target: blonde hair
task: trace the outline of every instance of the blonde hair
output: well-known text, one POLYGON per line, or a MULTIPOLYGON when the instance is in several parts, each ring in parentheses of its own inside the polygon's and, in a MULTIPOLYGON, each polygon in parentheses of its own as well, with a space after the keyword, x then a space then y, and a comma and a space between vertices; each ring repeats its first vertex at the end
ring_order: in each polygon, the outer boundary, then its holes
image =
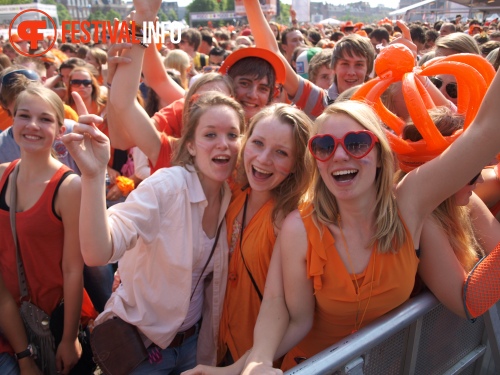
POLYGON ((53 109, 55 113, 56 117, 56 121, 59 127, 59 128, 63 126, 65 117, 64 104, 60 97, 52 90, 45 87, 38 83, 32 82, 18 95, 15 102, 14 111, 14 117, 18 109, 19 104, 28 96, 35 96, 41 99, 53 109))
POLYGON ((244 153, 243 151, 257 124, 263 120, 268 118, 277 119, 280 123, 290 125, 293 132, 293 141, 295 148, 295 160, 293 172, 286 177, 282 182, 271 191, 271 193, 275 200, 275 204, 272 215, 273 220, 275 223, 297 208, 307 197, 307 193, 310 187, 313 167, 312 157, 308 151, 307 145, 313 129, 313 123, 305 113, 298 109, 283 103, 279 103, 264 108, 253 117, 246 132, 242 147, 241 158, 238 169, 238 176, 240 181, 243 185, 248 184, 248 179, 245 172, 244 163, 244 153))
POLYGON ((102 72, 102 65, 106 64, 107 62, 107 53, 103 50, 97 47, 93 47, 88 50, 87 54, 89 54, 95 59, 99 66, 95 68, 99 71, 99 76, 102 72))
POLYGON ((480 55, 479 47, 477 43, 474 38, 467 34, 461 33, 453 33, 448 35, 438 38, 435 45, 437 50, 440 48, 448 49, 452 50, 456 53, 470 53, 480 55))
POLYGON ((216 91, 210 91, 200 95, 199 97, 192 97, 193 102, 190 107, 188 115, 185 117, 186 121, 183 121, 182 134, 180 140, 176 143, 171 165, 176 165, 186 167, 189 165, 194 166, 194 162, 193 158, 189 152, 187 146, 189 142, 193 142, 195 137, 195 133, 201 117, 207 110, 217 106, 226 106, 234 110, 238 117, 240 134, 244 131, 245 125, 245 117, 244 112, 240 104, 233 99, 216 91))
MULTIPOLYGON (((397 204, 393 190, 394 160, 391 148, 382 128, 381 122, 370 106, 357 101, 343 101, 331 105, 326 108, 322 115, 318 117, 315 124, 318 129, 330 116, 341 114, 349 116, 363 127, 373 133, 380 140, 375 146, 378 151, 379 166, 374 183, 376 187, 376 199, 374 211, 376 216, 375 225, 375 233, 371 239, 369 245, 377 244, 379 253, 397 252, 409 239, 406 232, 405 227, 398 214, 397 204)), ((338 224, 339 214, 339 208, 335 196, 331 193, 321 177, 319 171, 315 167, 314 176, 314 186, 313 199, 315 219, 324 224, 338 224)))
MULTIPOLYGON (((446 234, 450 244, 457 258, 462 265, 466 272, 469 272, 477 262, 478 255, 483 253, 482 249, 476 238, 470 216, 470 211, 468 207, 464 206, 458 206, 453 195, 440 204, 432 213, 432 217, 446 234)), ((454 113, 446 107, 437 107, 428 111, 429 115, 442 135, 449 136, 463 127, 464 117, 454 113)), ((409 121, 403 130, 402 137, 415 142, 422 139, 421 134, 413 123, 409 121)), ((399 171, 396 175, 396 181, 400 181, 406 175, 403 171, 399 171)))
POLYGON ((189 84, 187 76, 191 64, 189 55, 183 50, 177 49, 178 50, 173 50, 168 53, 164 61, 164 67, 167 69, 171 68, 179 71, 182 87, 187 91, 189 84))

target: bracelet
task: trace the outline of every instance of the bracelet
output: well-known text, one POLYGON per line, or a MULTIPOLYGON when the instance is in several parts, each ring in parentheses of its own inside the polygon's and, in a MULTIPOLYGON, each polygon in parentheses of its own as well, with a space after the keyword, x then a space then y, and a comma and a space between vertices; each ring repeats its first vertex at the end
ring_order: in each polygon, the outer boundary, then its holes
POLYGON ((107 82, 106 85, 106 87, 110 89, 111 87, 111 83, 107 82))
POLYGON ((150 45, 145 43, 141 40, 143 36, 142 34, 133 34, 132 28, 131 30, 129 27, 128 32, 130 36, 134 35, 139 40, 139 44, 143 47, 146 48, 150 47, 148 46, 150 45))

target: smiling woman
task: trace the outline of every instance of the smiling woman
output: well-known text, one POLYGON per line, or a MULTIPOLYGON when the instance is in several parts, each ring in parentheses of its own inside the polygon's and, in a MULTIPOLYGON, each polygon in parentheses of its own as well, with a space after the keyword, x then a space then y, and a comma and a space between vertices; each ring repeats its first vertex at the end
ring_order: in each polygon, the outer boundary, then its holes
MULTIPOLYGON (((109 140, 91 123, 103 121, 95 116, 81 116, 75 133, 65 136, 64 141, 80 168, 83 182, 82 206, 90 208, 82 212, 81 221, 82 250, 85 261, 93 266, 119 261, 121 284, 112 295, 103 312, 95 321, 98 326, 117 317, 136 328, 145 338, 149 358, 127 372, 131 374, 150 374, 155 372, 178 373, 194 366, 197 361, 215 365, 218 327, 227 276, 227 237, 224 218, 231 194, 227 181, 233 172, 240 148, 241 134, 244 128, 244 114, 239 104, 231 98, 216 92, 208 92, 193 99, 182 130, 182 134, 170 168, 162 168, 141 183, 137 189, 131 192, 126 201, 113 206, 107 212, 103 193, 106 166, 109 156, 109 140)), ((79 110, 84 113, 83 103, 78 102, 79 110)))
POLYGON ((264 290, 270 260, 277 235, 281 228, 283 218, 302 202, 309 187, 312 159, 307 152, 307 142, 312 130, 312 123, 303 112, 284 104, 268 106, 253 117, 245 136, 237 183, 233 190, 233 197, 226 216, 230 248, 229 277, 221 321, 218 357, 220 364, 227 365, 240 358, 253 344, 252 336, 264 290))

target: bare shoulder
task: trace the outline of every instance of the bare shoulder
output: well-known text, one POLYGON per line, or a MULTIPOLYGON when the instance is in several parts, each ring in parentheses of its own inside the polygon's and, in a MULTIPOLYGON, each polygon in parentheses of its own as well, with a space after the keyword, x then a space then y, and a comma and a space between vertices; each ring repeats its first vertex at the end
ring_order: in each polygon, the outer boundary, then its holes
POLYGON ((80 177, 76 174, 71 174, 62 182, 57 193, 56 206, 55 205, 56 211, 60 216, 64 218, 65 214, 74 211, 79 211, 81 195, 81 181, 80 177))
POLYGON ((280 234, 280 245, 283 253, 305 256, 307 249, 307 233, 301 216, 298 210, 295 210, 288 215, 284 220, 280 234))

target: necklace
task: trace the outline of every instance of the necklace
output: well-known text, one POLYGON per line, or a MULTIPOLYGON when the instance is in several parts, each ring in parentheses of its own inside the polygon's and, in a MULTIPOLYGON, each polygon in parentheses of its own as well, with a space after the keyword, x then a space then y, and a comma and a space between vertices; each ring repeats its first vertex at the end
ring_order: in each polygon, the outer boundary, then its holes
POLYGON ((375 264, 376 256, 375 252, 372 267, 372 278, 370 288, 370 292, 368 300, 365 306, 365 308, 358 325, 358 321, 361 310, 360 289, 356 275, 354 272, 354 267, 353 267, 348 246, 342 229, 340 214, 338 220, 338 225, 343 243, 345 248, 348 260, 351 276, 354 280, 356 287, 356 298, 358 305, 356 314, 355 319, 354 328, 351 334, 354 333, 360 329, 369 305, 372 295, 374 279, 375 264))

